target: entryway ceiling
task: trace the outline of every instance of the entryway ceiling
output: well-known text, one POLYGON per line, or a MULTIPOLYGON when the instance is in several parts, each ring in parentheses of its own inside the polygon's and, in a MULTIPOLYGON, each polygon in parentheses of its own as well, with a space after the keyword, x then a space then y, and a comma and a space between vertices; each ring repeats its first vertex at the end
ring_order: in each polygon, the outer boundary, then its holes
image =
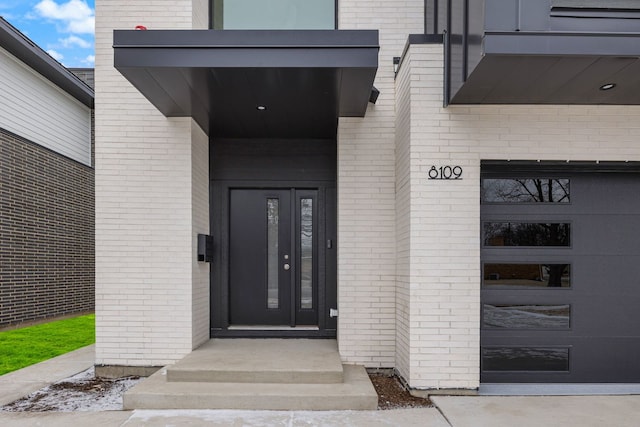
POLYGON ((521 32, 486 32, 480 44, 470 47, 470 51, 483 53, 476 59, 470 59, 471 66, 468 78, 452 95, 451 104, 547 104, 610 105, 640 105, 640 37, 638 33, 611 33, 521 32))

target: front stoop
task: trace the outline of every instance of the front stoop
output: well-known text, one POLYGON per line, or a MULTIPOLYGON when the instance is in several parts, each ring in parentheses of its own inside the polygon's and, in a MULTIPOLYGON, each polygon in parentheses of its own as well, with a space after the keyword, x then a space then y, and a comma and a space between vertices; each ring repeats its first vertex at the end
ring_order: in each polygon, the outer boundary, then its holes
POLYGON ((314 384, 343 382, 343 369, 335 340, 285 339, 212 339, 167 369, 167 382, 222 382, 245 383, 297 383, 314 384))
POLYGON ((372 410, 377 408, 377 395, 363 366, 341 364, 335 340, 258 340, 231 339, 210 341, 177 363, 159 371, 126 392, 123 398, 124 409, 238 409, 261 410, 372 410))
POLYGON ((166 381, 165 369, 161 370, 125 393, 123 400, 124 410, 141 409, 234 409, 257 410, 372 410, 377 408, 377 395, 363 366, 344 365, 344 383, 335 384, 237 383, 171 382, 166 381))

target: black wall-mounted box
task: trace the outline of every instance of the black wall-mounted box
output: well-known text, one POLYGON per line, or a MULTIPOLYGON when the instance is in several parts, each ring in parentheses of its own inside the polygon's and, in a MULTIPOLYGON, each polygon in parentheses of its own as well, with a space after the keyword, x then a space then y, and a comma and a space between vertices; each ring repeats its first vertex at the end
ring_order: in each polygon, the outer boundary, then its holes
POLYGON ((197 251, 198 261, 205 262, 213 262, 213 236, 201 234, 198 234, 198 246, 197 251))

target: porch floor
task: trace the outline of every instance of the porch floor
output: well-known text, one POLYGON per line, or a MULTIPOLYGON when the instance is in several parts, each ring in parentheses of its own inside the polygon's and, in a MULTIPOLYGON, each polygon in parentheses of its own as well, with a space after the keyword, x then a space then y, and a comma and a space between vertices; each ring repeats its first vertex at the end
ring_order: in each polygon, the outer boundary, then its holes
POLYGON ((212 339, 175 364, 162 369, 124 394, 124 409, 252 409, 275 410, 364 410, 377 408, 377 395, 363 366, 341 364, 336 340, 282 339, 212 339))
POLYGON ((343 369, 335 340, 287 339, 212 339, 178 362, 167 369, 167 382, 224 382, 247 383, 304 383, 308 384, 325 383, 343 383, 343 369))

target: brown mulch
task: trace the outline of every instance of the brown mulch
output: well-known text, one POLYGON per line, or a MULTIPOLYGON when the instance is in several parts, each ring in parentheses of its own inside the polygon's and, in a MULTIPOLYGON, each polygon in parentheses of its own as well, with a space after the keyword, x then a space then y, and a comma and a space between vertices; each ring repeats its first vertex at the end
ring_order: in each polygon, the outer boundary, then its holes
POLYGON ((432 402, 427 398, 421 398, 413 396, 406 390, 397 377, 378 373, 371 373, 369 376, 378 395, 378 409, 383 410, 409 408, 433 407, 432 402))

